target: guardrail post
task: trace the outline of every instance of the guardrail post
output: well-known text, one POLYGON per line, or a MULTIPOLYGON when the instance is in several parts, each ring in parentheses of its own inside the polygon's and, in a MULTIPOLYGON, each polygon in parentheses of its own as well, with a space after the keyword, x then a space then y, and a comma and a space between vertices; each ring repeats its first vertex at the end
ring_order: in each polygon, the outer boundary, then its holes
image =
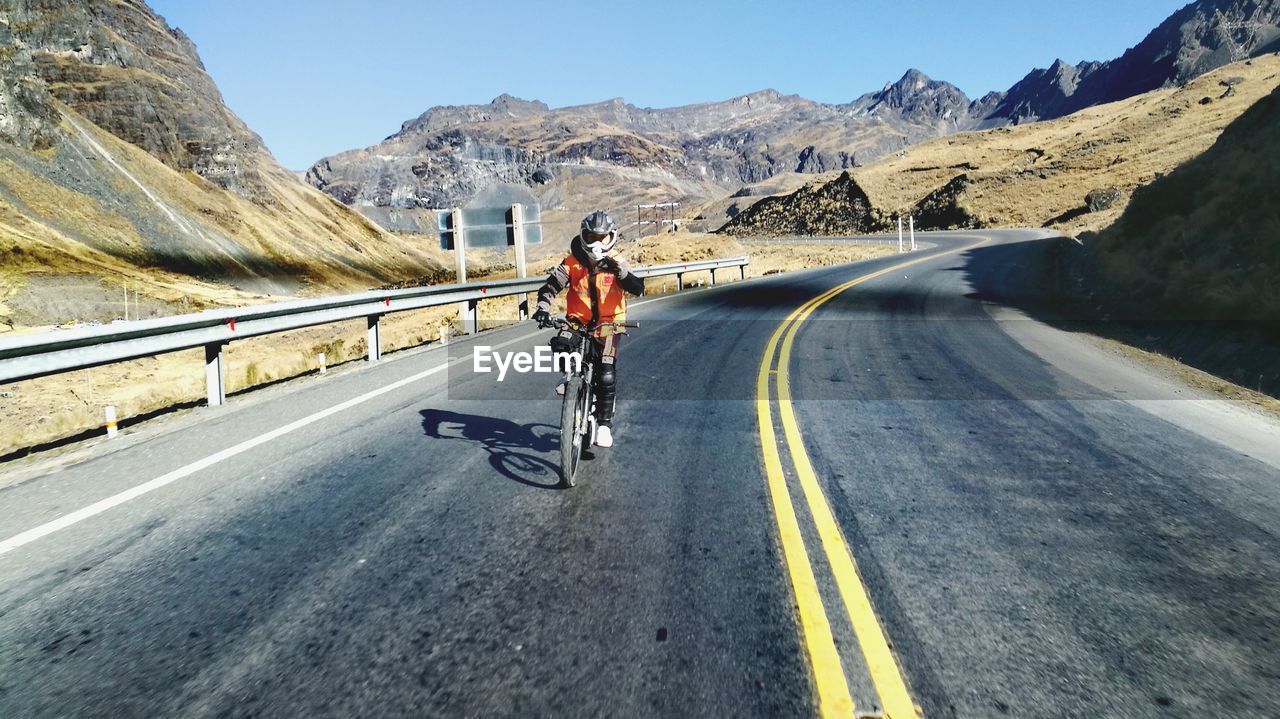
POLYGON ((746 278, 746 265, 745 263, 739 266, 740 272, 740 279, 745 280, 746 278))
POLYGON ((378 362, 381 358, 381 333, 380 326, 381 314, 367 315, 367 352, 366 359, 370 362, 378 362))
POLYGON ((224 405, 226 398, 225 389, 225 365, 222 350, 226 343, 220 342, 205 344, 206 377, 207 393, 207 406, 214 407, 224 405))
POLYGON ((715 268, 710 269, 710 286, 716 286, 715 268))
POLYGON ((479 329, 478 312, 479 299, 471 299, 462 304, 466 307, 461 319, 463 326, 463 330, 465 334, 477 334, 479 329))
POLYGON ((677 281, 677 290, 681 292, 684 288, 683 279, 683 273, 676 273, 677 281))

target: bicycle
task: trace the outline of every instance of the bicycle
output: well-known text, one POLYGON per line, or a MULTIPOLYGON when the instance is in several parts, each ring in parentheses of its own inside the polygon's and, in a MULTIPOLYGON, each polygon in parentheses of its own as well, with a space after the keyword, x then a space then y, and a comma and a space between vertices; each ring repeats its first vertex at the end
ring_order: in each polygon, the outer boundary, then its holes
POLYGON ((560 460, 562 483, 565 488, 575 486, 575 476, 582 454, 595 442, 596 422, 593 410, 594 396, 593 378, 600 351, 592 333, 602 328, 637 328, 639 323, 608 322, 591 325, 580 325, 562 318, 553 318, 546 322, 540 323, 540 327, 557 329, 562 337, 571 340, 572 352, 576 352, 582 358, 578 364, 567 363, 568 374, 565 379, 565 390, 562 403, 560 429, 560 460))

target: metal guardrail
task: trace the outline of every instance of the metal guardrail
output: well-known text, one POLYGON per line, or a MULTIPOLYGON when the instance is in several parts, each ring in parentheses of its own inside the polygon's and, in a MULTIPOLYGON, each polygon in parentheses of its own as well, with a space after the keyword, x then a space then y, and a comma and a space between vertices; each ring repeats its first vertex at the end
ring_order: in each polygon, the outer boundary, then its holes
MULTIPOLYGON (((377 361, 381 358, 381 317, 391 313, 458 303, 466 334, 478 333, 478 305, 481 300, 525 294, 538 290, 546 277, 536 277, 380 291, 236 308, 213 310, 192 314, 0 339, 0 384, 199 347, 204 347, 209 406, 225 403, 225 366, 222 350, 230 341, 366 317, 368 332, 366 360, 377 361)), ((676 275, 678 288, 682 290, 684 273, 710 270, 715 284, 715 270, 737 266, 745 279, 749 256, 633 268, 635 275, 645 277, 676 275)), ((528 316, 527 300, 520 305, 520 317, 528 316)))

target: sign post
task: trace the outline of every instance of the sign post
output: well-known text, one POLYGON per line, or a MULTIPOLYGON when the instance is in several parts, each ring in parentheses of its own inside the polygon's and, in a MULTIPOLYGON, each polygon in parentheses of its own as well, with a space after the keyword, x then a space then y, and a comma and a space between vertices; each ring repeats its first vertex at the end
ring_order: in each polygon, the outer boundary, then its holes
POLYGON ((527 277, 525 242, 525 232, 523 214, 523 205, 516 203, 511 206, 511 217, 512 239, 515 249, 517 277, 522 278, 527 277))
MULTIPOLYGON (((466 260, 465 256, 466 244, 464 219, 461 208, 453 208, 450 212, 450 219, 452 226, 453 247, 455 252, 456 268, 456 282, 460 284, 466 283, 466 260)), ((469 301, 465 301, 458 304, 459 319, 465 334, 474 334, 477 330, 478 308, 477 304, 469 301)))
MULTIPOLYGON (((517 278, 527 278, 527 269, 525 243, 526 243, 523 207, 520 203, 513 203, 511 207, 511 219, 512 239, 515 249, 517 278)), ((519 321, 529 318, 529 295, 522 295, 517 310, 519 321)))
MULTIPOLYGON (((538 203, 517 203, 504 206, 480 206, 464 208, 452 208, 441 213, 438 219, 441 249, 455 251, 457 282, 461 284, 467 282, 465 253, 469 247, 492 248, 514 245, 518 277, 527 278, 526 245, 541 243, 541 213, 538 203)), ((459 316, 465 334, 478 333, 478 299, 459 303, 459 316)), ((520 305, 519 311, 522 319, 529 314, 527 297, 520 305)))

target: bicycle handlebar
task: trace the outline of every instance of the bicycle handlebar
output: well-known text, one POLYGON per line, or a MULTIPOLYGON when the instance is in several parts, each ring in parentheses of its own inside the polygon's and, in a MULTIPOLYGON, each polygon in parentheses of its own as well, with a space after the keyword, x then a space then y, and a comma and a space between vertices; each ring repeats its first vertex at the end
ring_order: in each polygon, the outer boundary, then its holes
POLYGON ((569 322, 566 318, 560 317, 554 317, 547 321, 538 323, 540 328, 560 328, 569 329, 573 331, 588 334, 596 330, 604 327, 623 328, 639 328, 639 322, 605 322, 592 325, 586 325, 578 326, 574 323, 569 322))

